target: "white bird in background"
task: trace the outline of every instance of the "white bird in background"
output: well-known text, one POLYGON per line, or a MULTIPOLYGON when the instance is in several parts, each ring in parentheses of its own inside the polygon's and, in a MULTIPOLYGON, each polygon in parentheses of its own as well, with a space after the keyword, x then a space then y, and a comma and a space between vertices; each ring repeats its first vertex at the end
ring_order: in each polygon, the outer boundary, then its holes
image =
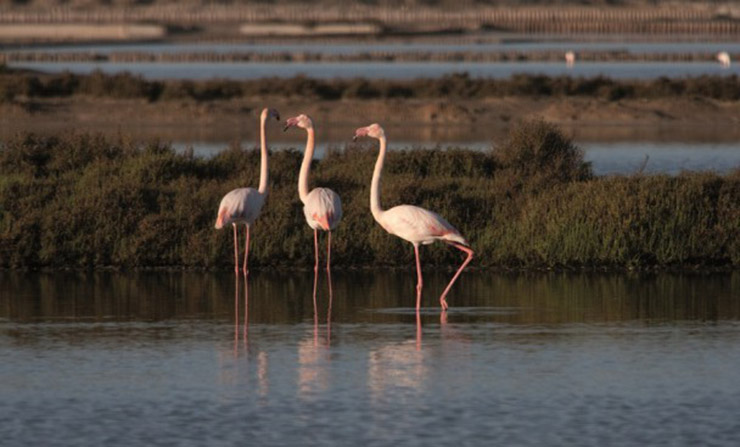
POLYGON ((328 232, 327 247, 327 259, 326 270, 330 270, 331 260, 331 233, 339 223, 342 217, 342 210, 341 201, 337 193, 328 188, 318 187, 309 192, 308 185, 308 177, 313 157, 315 145, 315 132, 311 118, 304 114, 287 119, 284 131, 293 126, 305 129, 307 133, 307 141, 304 156, 300 170, 298 184, 299 196, 304 205, 303 209, 307 223, 314 231, 315 265, 313 270, 318 271, 319 258, 318 249, 318 229, 328 232))
POLYGON ((416 310, 420 309, 421 294, 423 282, 419 254, 419 244, 427 245, 439 240, 453 246, 466 253, 467 257, 440 296, 440 304, 443 311, 447 309, 446 295, 462 271, 472 259, 473 251, 466 240, 457 229, 436 213, 416 206, 408 205, 400 205, 387 210, 382 209, 380 201, 380 182, 386 151, 386 139, 383 128, 376 123, 356 130, 354 139, 365 136, 378 139, 380 144, 379 153, 372 178, 370 204, 371 211, 376 221, 388 232, 412 243, 415 251, 418 282, 417 283, 417 297, 416 310))
POLYGON ((573 67, 575 63, 576 57, 576 56, 574 52, 569 50, 565 54, 565 60, 568 67, 573 67))
POLYGON ((246 230, 246 237, 243 269, 244 275, 248 272, 247 267, 250 236, 250 227, 259 215, 268 193, 268 154, 265 135, 265 124, 268 118, 272 117, 279 121, 279 113, 274 109, 262 109, 260 120, 261 158, 260 180, 258 189, 250 188, 240 188, 232 190, 223 197, 220 204, 215 229, 221 229, 224 225, 232 224, 234 233, 234 245, 235 273, 239 273, 238 258, 238 237, 237 224, 244 223, 246 230))
POLYGON ((717 59, 720 63, 723 68, 729 68, 731 64, 731 59, 729 53, 725 51, 723 51, 718 53, 716 57, 717 59))

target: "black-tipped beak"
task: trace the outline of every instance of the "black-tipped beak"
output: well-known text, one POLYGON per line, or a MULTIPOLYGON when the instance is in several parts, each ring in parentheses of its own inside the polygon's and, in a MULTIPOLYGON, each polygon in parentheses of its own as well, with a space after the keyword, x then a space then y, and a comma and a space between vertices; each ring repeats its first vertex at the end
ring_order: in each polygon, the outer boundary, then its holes
POLYGON ((286 123, 286 124, 283 129, 283 132, 287 131, 291 126, 291 125, 286 123))
POLYGON ((353 142, 356 142, 358 140, 358 136, 356 135, 354 135, 352 139, 353 142))

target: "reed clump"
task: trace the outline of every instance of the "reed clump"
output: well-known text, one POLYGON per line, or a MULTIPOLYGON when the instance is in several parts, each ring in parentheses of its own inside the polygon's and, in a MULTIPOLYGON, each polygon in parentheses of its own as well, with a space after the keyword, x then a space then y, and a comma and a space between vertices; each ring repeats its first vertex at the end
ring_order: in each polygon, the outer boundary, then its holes
MULTIPOLYGON (((387 157, 382 189, 384 207, 410 202, 437 211, 461 230, 476 251, 475 264, 481 267, 549 268, 554 267, 593 267, 624 268, 704 266, 738 268, 740 258, 740 170, 724 176, 708 173, 684 173, 678 176, 644 175, 594 177, 580 150, 554 126, 539 120, 515 125, 507 142, 486 153, 464 149, 391 151, 387 157)), ((0 145, 0 268, 96 268, 112 266, 124 268, 173 267, 219 269, 233 267, 231 232, 213 229, 219 199, 232 188, 258 184, 259 150, 233 147, 208 160, 177 152, 168 144, 156 141, 140 145, 124 137, 112 138, 88 134, 73 133, 52 137, 22 134, 0 145)), ((334 235, 333 262, 336 267, 413 266, 413 252, 408 244, 382 231, 369 214, 369 185, 377 151, 376 143, 333 150, 313 165, 312 183, 333 188, 343 198, 344 218, 334 235)), ((298 150, 273 151, 270 160, 270 196, 253 230, 250 266, 288 268, 312 266, 312 233, 304 220, 296 190, 297 176, 302 156, 298 150)), ((460 263, 459 253, 437 244, 423 249, 425 265, 451 266, 460 263)))
POLYGON ((627 99, 695 97, 729 101, 740 100, 740 80, 737 75, 723 76, 706 75, 686 78, 660 78, 648 80, 615 80, 607 77, 575 78, 568 76, 549 77, 542 75, 514 75, 505 79, 473 78, 465 73, 454 74, 437 78, 424 78, 409 80, 367 79, 335 79, 325 80, 299 76, 291 78, 263 78, 252 80, 149 80, 129 73, 107 74, 97 71, 90 74, 35 74, 0 68, 0 101, 9 102, 22 98, 70 97, 80 95, 126 99, 144 99, 152 102, 174 100, 214 101, 261 96, 279 96, 287 98, 310 98, 330 101, 344 99, 370 100, 375 99, 478 99, 517 96, 530 97, 573 97, 584 96, 612 101, 627 99))

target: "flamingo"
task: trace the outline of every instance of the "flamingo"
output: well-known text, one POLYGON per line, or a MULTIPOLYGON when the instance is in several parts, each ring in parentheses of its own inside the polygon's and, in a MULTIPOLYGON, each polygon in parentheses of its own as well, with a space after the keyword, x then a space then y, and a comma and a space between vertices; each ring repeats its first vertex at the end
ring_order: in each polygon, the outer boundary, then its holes
POLYGON ((261 113, 260 122, 261 162, 259 189, 249 188, 238 188, 231 191, 222 198, 219 208, 215 228, 220 229, 231 223, 233 227, 234 245, 235 274, 239 274, 238 257, 238 234, 237 225, 242 222, 245 226, 246 234, 245 251, 243 265, 244 276, 248 273, 247 267, 251 226, 259 215, 266 198, 268 190, 267 184, 268 180, 268 157, 265 133, 265 122, 272 117, 279 121, 279 113, 274 109, 264 108, 261 113))
POLYGON ((716 57, 717 59, 720 63, 723 68, 729 68, 731 64, 731 59, 729 53, 725 51, 723 51, 718 53, 716 57))
POLYGON ((574 52, 570 50, 565 53, 565 57, 566 65, 569 67, 573 67, 575 63, 576 56, 574 52))
POLYGON ((329 272, 331 261, 331 233, 340 222, 342 215, 341 201, 337 193, 328 188, 317 187, 309 192, 308 185, 308 178, 310 167, 313 157, 315 145, 315 134, 312 119, 304 114, 286 120, 284 131, 293 126, 305 129, 307 133, 307 141, 304 156, 300 170, 298 184, 299 196, 304 205, 303 211, 308 225, 314 230, 314 237, 315 259, 314 272, 318 271, 319 260, 318 235, 318 229, 328 232, 327 247, 327 261, 326 268, 329 272))
POLYGON ((417 292, 416 310, 420 310, 421 294, 423 283, 419 252, 419 244, 427 245, 437 241, 444 242, 466 253, 467 257, 440 296, 440 304, 444 312, 448 307, 446 296, 454 283, 465 267, 471 262, 474 253, 466 239, 448 222, 444 218, 433 212, 413 205, 400 205, 387 210, 382 209, 380 201, 380 183, 386 152, 386 138, 383 128, 376 123, 366 127, 358 128, 355 132, 354 140, 364 136, 375 138, 379 140, 379 153, 372 178, 370 198, 370 206, 372 214, 376 221, 388 232, 412 243, 414 247, 418 280, 416 288, 417 292))

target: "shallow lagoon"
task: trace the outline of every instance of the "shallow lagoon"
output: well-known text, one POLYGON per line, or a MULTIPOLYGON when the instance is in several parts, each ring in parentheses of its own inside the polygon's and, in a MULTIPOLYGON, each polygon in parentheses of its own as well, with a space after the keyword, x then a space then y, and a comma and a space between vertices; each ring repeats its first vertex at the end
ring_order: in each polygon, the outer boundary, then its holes
POLYGON ((248 283, 248 303, 245 326, 245 282, 229 273, 0 273, 0 346, 5 357, 0 370, 0 435, 7 445, 135 445, 229 445, 240 443, 267 445, 344 445, 357 442, 367 445, 472 445, 491 441, 507 445, 736 445, 740 440, 738 371, 740 367, 740 276, 733 274, 506 274, 466 271, 450 295, 451 310, 443 317, 434 303, 451 272, 426 272, 424 308, 418 318, 413 309, 415 276, 411 269, 397 272, 334 272, 330 299, 327 277, 319 273, 314 311, 313 272, 251 273, 248 283))

